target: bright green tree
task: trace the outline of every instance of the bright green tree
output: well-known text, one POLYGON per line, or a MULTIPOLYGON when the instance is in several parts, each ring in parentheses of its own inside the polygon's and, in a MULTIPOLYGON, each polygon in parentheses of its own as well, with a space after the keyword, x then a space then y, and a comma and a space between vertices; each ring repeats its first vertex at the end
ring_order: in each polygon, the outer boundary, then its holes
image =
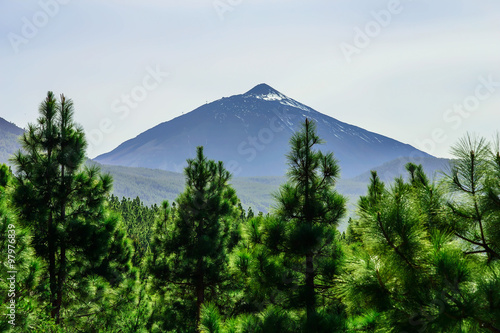
POLYGON ((484 245, 494 248, 495 234, 487 232, 496 222, 496 211, 490 201, 499 177, 495 170, 494 158, 484 140, 465 138, 453 150, 457 159, 452 162, 451 174, 440 184, 430 182, 419 165, 407 164, 408 182, 398 177, 389 189, 385 189, 374 172, 367 196, 360 198, 358 216, 352 223, 352 228, 361 240, 350 246, 349 259, 339 287, 348 310, 350 330, 376 332, 498 332, 498 319, 500 315, 499 268, 497 259, 484 245), (482 243, 481 228, 486 242, 482 243))
POLYGON ((498 151, 494 151, 489 143, 483 138, 468 135, 459 141, 452 149, 452 153, 457 157, 452 163, 451 172, 448 176, 448 184, 452 197, 448 202, 450 213, 449 226, 453 231, 455 236, 464 241, 469 247, 467 253, 474 254, 484 253, 490 261, 500 259, 500 226, 498 222, 499 202, 500 157, 498 151))
POLYGON ((148 266, 155 285, 160 288, 166 287, 177 291, 176 300, 171 302, 171 307, 166 311, 172 313, 177 306, 184 314, 169 322, 167 317, 163 317, 165 330, 177 328, 179 332, 190 332, 198 330, 202 306, 207 301, 216 301, 221 287, 227 279, 224 273, 228 264, 228 252, 227 245, 232 223, 239 216, 238 201, 234 190, 228 183, 231 176, 222 163, 207 159, 203 153, 203 147, 197 147, 196 158, 187 160, 188 165, 185 169, 186 181, 186 189, 177 197, 175 209, 171 209, 167 203, 163 203, 161 216, 158 221, 154 238, 151 247, 151 255, 148 266))
POLYGON ((16 178, 17 182, 13 198, 19 212, 21 225, 30 230, 35 253, 45 264, 48 289, 45 291, 48 311, 57 324, 78 325, 78 318, 85 320, 87 327, 91 318, 96 318, 105 313, 109 313, 110 306, 119 306, 117 299, 112 300, 116 293, 105 293, 109 286, 118 287, 123 283, 126 273, 130 271, 131 249, 123 231, 119 227, 119 218, 105 207, 112 184, 110 175, 102 175, 96 167, 84 168, 86 142, 82 128, 73 122, 73 102, 62 95, 58 102, 51 91, 39 107, 40 116, 36 124, 30 124, 21 139, 23 150, 18 152, 13 159, 17 167, 16 178))
POLYGON ((431 241, 425 227, 426 217, 418 204, 417 189, 406 183, 399 177, 390 188, 386 190, 375 172, 373 172, 367 195, 359 199, 358 217, 351 221, 352 230, 360 242, 352 244, 347 266, 339 287, 343 294, 350 319, 350 329, 364 331, 379 331, 396 332, 415 329, 410 320, 415 314, 421 315, 419 307, 424 304, 432 305, 432 297, 431 279, 433 279, 431 261, 431 241))

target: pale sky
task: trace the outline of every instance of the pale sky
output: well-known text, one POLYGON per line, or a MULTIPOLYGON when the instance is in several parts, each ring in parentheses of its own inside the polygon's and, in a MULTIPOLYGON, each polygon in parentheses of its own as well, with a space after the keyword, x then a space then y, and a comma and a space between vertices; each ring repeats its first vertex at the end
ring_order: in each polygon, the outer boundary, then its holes
POLYGON ((38 106, 49 89, 74 100, 77 120, 92 137, 90 157, 109 151, 121 143, 160 123, 181 115, 207 102, 245 92, 260 83, 266 83, 288 96, 337 119, 412 145, 435 156, 448 157, 449 147, 469 130, 491 138, 500 127, 500 0, 308 0, 175 0, 52 0, 26 1, 2 0, 0 4, 0 116, 22 127, 36 120, 38 106))

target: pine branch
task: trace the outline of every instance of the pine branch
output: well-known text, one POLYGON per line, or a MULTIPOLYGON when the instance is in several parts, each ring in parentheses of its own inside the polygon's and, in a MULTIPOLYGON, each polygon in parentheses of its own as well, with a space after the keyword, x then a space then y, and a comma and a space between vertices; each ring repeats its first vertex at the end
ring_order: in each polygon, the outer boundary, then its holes
POLYGON ((412 269, 413 269, 417 268, 402 254, 399 250, 390 240, 388 235, 383 227, 381 219, 381 215, 379 211, 377 214, 377 220, 380 228, 382 232, 384 237, 386 240, 388 244, 412 269))
MULTIPOLYGON (((455 232, 454 235, 465 241, 469 242, 475 245, 483 247, 486 250, 477 252, 475 253, 485 252, 495 257, 500 258, 500 255, 488 246, 488 244, 480 243, 467 238, 455 232)), ((466 253, 464 254, 468 254, 470 253, 466 253)))
POLYGON ((482 246, 480 247, 484 247, 486 246, 482 243, 477 242, 467 238, 466 237, 461 235, 456 232, 455 231, 454 235, 462 239, 475 245, 482 246))
POLYGON ((478 251, 470 251, 463 253, 466 255, 473 254, 481 253, 485 253, 489 252, 485 250, 480 250, 478 251))

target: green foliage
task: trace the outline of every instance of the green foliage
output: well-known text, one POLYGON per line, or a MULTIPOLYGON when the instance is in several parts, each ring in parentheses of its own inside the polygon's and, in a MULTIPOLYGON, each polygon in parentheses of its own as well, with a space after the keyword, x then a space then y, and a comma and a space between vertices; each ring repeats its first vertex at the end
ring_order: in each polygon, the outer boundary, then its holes
POLYGON ((134 253, 132 261, 135 266, 140 266, 147 254, 150 246, 150 241, 153 237, 155 218, 160 210, 156 204, 149 207, 144 205, 138 196, 133 200, 123 197, 120 202, 117 197, 112 195, 109 200, 109 208, 121 215, 123 222, 123 224, 128 236, 132 240, 134 247, 134 253))
POLYGON ((468 135, 459 141, 452 151, 457 158, 452 165, 451 173, 447 176, 447 181, 452 197, 448 202, 449 214, 446 224, 454 233, 458 237, 468 244, 470 252, 486 254, 489 260, 500 260, 500 227, 498 223, 498 214, 500 210, 498 192, 499 166, 499 152, 491 149, 491 145, 484 139, 468 135))
POLYGON ((106 198, 111 188, 112 180, 108 175, 101 175, 96 167, 81 168, 84 161, 86 143, 82 128, 73 123, 73 103, 62 95, 59 102, 50 91, 39 109, 40 116, 36 124, 30 124, 22 139, 23 151, 19 151, 13 159, 17 167, 16 182, 13 200, 19 212, 19 223, 30 231, 36 256, 44 262, 40 292, 41 299, 46 303, 45 310, 57 325, 69 327, 103 327, 110 323, 110 318, 103 319, 103 314, 114 316, 112 309, 118 309, 123 296, 120 292, 127 290, 127 283, 136 277, 130 266, 131 249, 127 238, 120 226, 120 218, 106 209, 106 198))
POLYGON ((466 136, 452 150, 457 158, 453 163, 450 174, 439 184, 431 183, 419 165, 407 164, 408 183, 398 178, 389 190, 381 186, 376 173, 373 173, 367 196, 359 199, 359 218, 350 222, 352 233, 348 263, 338 288, 346 305, 349 316, 349 327, 358 331, 385 332, 415 331, 422 332, 497 332, 499 328, 499 307, 500 291, 497 287, 499 266, 498 254, 495 250, 498 208, 492 203, 499 197, 494 195, 499 178, 496 163, 498 153, 491 151, 488 143, 483 139, 466 136))
POLYGON ((289 181, 283 185, 275 196, 277 202, 275 211, 271 214, 248 218, 242 225, 243 237, 231 257, 231 270, 243 291, 238 297, 237 306, 232 313, 240 323, 240 331, 245 332, 266 332, 329 331, 342 328, 344 320, 342 307, 333 292, 334 280, 338 274, 343 255, 342 247, 339 241, 340 235, 335 228, 345 211, 345 199, 333 190, 339 171, 332 154, 324 154, 312 148, 321 141, 315 133, 314 124, 308 121, 304 126, 291 140, 289 181), (316 311, 316 307, 321 305, 322 311, 316 311))
POLYGON ((212 304, 208 303, 203 305, 201 310, 202 312, 200 320, 200 333, 221 333, 220 323, 221 319, 217 307, 212 304))
POLYGON ((286 260, 300 265, 298 258, 304 259, 302 271, 304 284, 298 284, 296 301, 305 307, 307 320, 305 325, 311 329, 317 329, 318 322, 316 319, 317 293, 324 297, 334 297, 331 293, 333 278, 338 272, 337 266, 341 259, 342 252, 337 242, 339 237, 336 227, 345 213, 345 198, 337 193, 334 189, 340 170, 332 152, 324 154, 320 151, 315 150, 315 146, 322 143, 321 139, 317 136, 315 123, 306 119, 301 131, 295 133, 290 140, 291 150, 287 157, 289 166, 288 177, 288 182, 284 184, 276 195, 278 220, 270 221, 265 228, 266 239, 264 240, 265 246, 274 252, 284 253, 286 260))
POLYGON ((29 233, 19 224, 9 201, 12 176, 8 167, 3 163, 0 167, 0 247, 2 254, 2 269, 0 273, 0 284, 1 306, 3 311, 0 321, 0 331, 7 331, 11 328, 27 331, 30 327, 36 323, 38 314, 38 307, 42 306, 34 296, 39 283, 41 271, 41 264, 35 257, 31 247, 29 233), (8 307, 14 306, 12 313, 8 307), (13 274, 12 271, 18 272, 13 274))
POLYGON ((177 310, 168 309, 177 313, 174 321, 164 321, 164 330, 174 327, 188 331, 195 330, 200 322, 201 308, 205 301, 216 300, 226 279, 224 272, 228 262, 227 246, 233 221, 239 217, 237 197, 234 190, 228 183, 230 175, 221 162, 210 161, 204 156, 202 147, 198 147, 196 158, 189 160, 185 170, 186 178, 186 190, 176 199, 176 206, 171 209, 167 202, 163 203, 151 248, 151 255, 148 261, 148 268, 157 289, 165 289, 165 297, 184 295, 182 302, 177 302, 177 310))

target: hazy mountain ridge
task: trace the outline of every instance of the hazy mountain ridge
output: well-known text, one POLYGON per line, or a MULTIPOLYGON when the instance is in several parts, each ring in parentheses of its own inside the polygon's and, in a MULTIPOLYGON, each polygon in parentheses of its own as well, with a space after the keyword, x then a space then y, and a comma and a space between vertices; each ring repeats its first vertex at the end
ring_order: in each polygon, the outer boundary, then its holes
POLYGON ((288 97, 265 84, 260 84, 244 94, 223 98, 199 107, 188 113, 156 126, 123 143, 112 151, 94 158, 99 163, 117 165, 154 168, 180 172, 185 164, 185 160, 194 156, 196 146, 203 145, 207 156, 212 159, 224 161, 229 170, 238 176, 283 176, 286 170, 285 155, 289 148, 288 143, 291 136, 301 125, 307 117, 317 123, 318 135, 326 142, 320 149, 324 151, 333 151, 341 166, 343 179, 356 176, 370 168, 400 157, 409 156, 433 157, 408 145, 389 138, 340 121, 317 111, 288 97))
MULTIPOLYGON (((146 205, 159 204, 165 199, 172 203, 184 189, 185 179, 184 174, 156 169, 101 165, 93 161, 88 162, 98 165, 102 171, 111 174, 113 178, 113 194, 120 198, 125 197, 134 198, 138 196, 146 205)), ((245 208, 251 207, 255 211, 269 212, 274 204, 273 193, 279 190, 279 186, 286 181, 285 177, 234 177, 231 182, 236 191, 239 198, 245 208)), ((370 175, 370 170, 356 177, 348 179, 341 178, 337 181, 336 190, 348 199, 348 216, 354 216, 359 196, 366 194, 370 175)), ((399 176, 406 178, 408 173, 403 166, 411 160, 405 159, 397 159, 372 169, 378 172, 383 181, 389 183, 399 176)), ((448 167, 449 159, 433 159, 425 158, 418 161, 414 160, 410 162, 422 164, 425 172, 432 179, 441 169, 436 168, 439 166, 448 167)), ((339 229, 344 231, 346 218, 339 229)))
POLYGON ((394 180, 394 178, 401 176, 406 179, 408 175, 405 167, 407 163, 421 164, 427 176, 432 180, 437 180, 444 176, 444 173, 448 172, 450 167, 450 159, 422 157, 416 158, 402 157, 385 163, 361 174, 353 178, 353 181, 368 182, 371 176, 371 170, 377 171, 377 173, 381 180, 385 182, 390 182, 394 180))
MULTIPOLYGON (((146 205, 159 204, 165 200, 172 202, 184 190, 185 184, 185 174, 156 169, 103 165, 89 160, 88 164, 94 164, 100 167, 103 172, 111 174, 113 178, 113 194, 119 198, 124 197, 134 198, 138 196, 146 205)), ((268 212, 272 203, 272 193, 278 189, 280 184, 285 181, 283 177, 264 177, 252 178, 236 177, 230 181, 235 189, 242 203, 245 208, 251 207, 255 211, 259 211, 268 212)))

